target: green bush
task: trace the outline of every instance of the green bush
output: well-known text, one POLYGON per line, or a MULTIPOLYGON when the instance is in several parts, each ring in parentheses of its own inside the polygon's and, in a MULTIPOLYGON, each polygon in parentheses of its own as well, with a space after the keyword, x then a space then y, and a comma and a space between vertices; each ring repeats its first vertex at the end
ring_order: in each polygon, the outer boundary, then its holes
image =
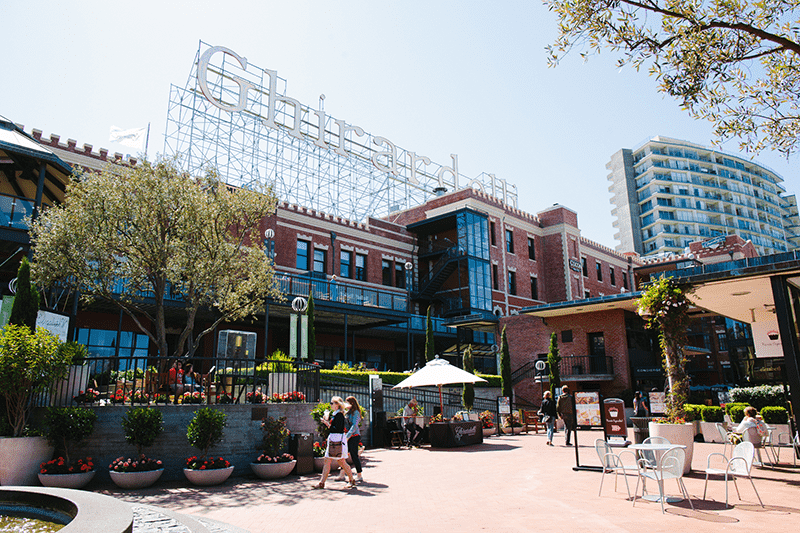
POLYGON ((317 424, 317 431, 321 441, 325 441, 327 438, 330 430, 322 421, 324 415, 324 411, 327 410, 332 411, 330 403, 320 402, 310 411, 310 414, 317 424))
POLYGON ((86 359, 89 355, 87 347, 84 345, 74 341, 62 343, 59 349, 61 356, 68 357, 71 365, 83 365, 86 359))
POLYGON ((701 406, 700 413, 703 421, 708 422, 724 422, 724 411, 721 407, 713 406, 701 406))
POLYGON ((684 411, 685 415, 684 418, 686 422, 692 422, 696 420, 700 420, 700 415, 703 405, 690 404, 686 403, 688 404, 684 404, 684 411))
POLYGON ((96 413, 91 409, 76 407, 50 407, 47 412, 45 419, 45 436, 50 444, 63 451, 66 464, 70 464, 69 451, 70 445, 79 443, 92 434, 97 417, 96 413))
POLYGON ((286 417, 274 418, 269 416, 262 419, 261 428, 263 433, 262 442, 262 448, 265 454, 272 456, 278 455, 283 448, 284 444, 290 433, 286 426, 286 417))
POLYGON ((773 406, 766 406, 761 409, 760 413, 764 422, 768 424, 784 424, 788 423, 788 412, 786 408, 773 406))
POLYGON ((725 411, 730 417, 731 415, 731 409, 735 407, 740 407, 743 409, 749 405, 748 403, 738 402, 730 402, 726 404, 725 405, 725 411))
POLYGON ((785 407, 786 403, 782 386, 777 386, 761 385, 763 386, 740 388, 734 388, 729 391, 730 397, 733 402, 751 405, 760 411, 767 406, 772 406, 785 407))
POLYGON ((136 446, 138 456, 142 455, 142 448, 151 446, 157 437, 163 430, 163 419, 162 412, 158 409, 142 407, 129 409, 123 417, 121 423, 124 430, 125 438, 127 442, 136 446))
POLYGON ((222 439, 227 416, 221 411, 216 410, 212 408, 202 408, 196 412, 187 429, 187 438, 191 446, 198 448, 201 452, 201 458, 205 457, 210 449, 222 439))
POLYGON ((729 408, 728 413, 733 423, 738 424, 741 422, 744 417, 744 410, 746 406, 742 406, 742 404, 737 404, 729 408))

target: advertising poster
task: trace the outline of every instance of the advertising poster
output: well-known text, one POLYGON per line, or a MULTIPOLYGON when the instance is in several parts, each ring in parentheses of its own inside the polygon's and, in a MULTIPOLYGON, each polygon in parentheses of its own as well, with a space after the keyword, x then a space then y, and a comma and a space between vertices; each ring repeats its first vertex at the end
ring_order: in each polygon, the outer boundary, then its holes
POLYGON ((625 415, 625 409, 623 400, 614 398, 604 400, 603 404, 603 408, 605 412, 605 431, 607 436, 627 438, 627 429, 625 415))
POLYGON ((652 415, 661 414, 666 414, 666 398, 664 392, 649 392, 650 411, 652 415))
POLYGON ((511 413, 510 401, 510 397, 497 397, 498 407, 498 413, 501 415, 506 415, 511 413))
POLYGON ((68 330, 69 326, 69 316, 46 311, 39 310, 37 315, 36 328, 41 327, 47 330, 52 334, 57 337, 63 342, 67 341, 68 330))
POLYGON ((575 392, 576 410, 576 418, 578 426, 593 426, 597 427, 601 426, 600 400, 598 392, 575 392))

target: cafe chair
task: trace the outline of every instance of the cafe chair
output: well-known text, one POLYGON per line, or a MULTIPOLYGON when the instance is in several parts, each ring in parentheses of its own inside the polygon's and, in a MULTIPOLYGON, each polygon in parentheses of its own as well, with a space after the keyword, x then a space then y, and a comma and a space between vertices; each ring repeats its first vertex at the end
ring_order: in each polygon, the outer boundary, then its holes
POLYGON ((405 443, 405 430, 402 426, 402 423, 397 418, 387 420, 387 429, 389 436, 391 446, 395 446, 402 447, 405 443))
POLYGON ((720 423, 716 423, 715 425, 724 445, 723 452, 724 455, 727 456, 727 449, 729 445, 733 446, 730 441, 730 437, 729 433, 724 424, 720 423))
POLYGON ((780 452, 782 448, 790 448, 792 454, 794 467, 797 467, 797 456, 800 451, 800 436, 796 432, 793 438, 790 433, 783 432, 777 435, 777 438, 772 444, 776 460, 776 464, 780 462, 780 452))
POLYGON ((623 454, 629 454, 636 460, 635 455, 630 451, 622 451, 618 454, 614 453, 608 443, 603 439, 597 439, 595 442, 595 447, 603 469, 601 480, 600 489, 597 496, 601 495, 605 473, 611 473, 615 474, 615 492, 617 489, 617 476, 621 473, 625 481, 628 496, 630 499, 630 492, 627 477, 628 472, 622 460, 623 454))
MULTIPOLYGON (((657 466, 658 460, 663 453, 662 451, 648 450, 639 450, 640 458, 646 461, 649 467, 654 468, 657 466)), ((643 444, 664 444, 668 445, 671 444, 667 438, 656 436, 651 437, 644 438, 643 444)))
POLYGON ((657 481, 659 492, 659 501, 661 505, 662 514, 665 512, 664 503, 666 496, 664 490, 664 481, 671 479, 675 479, 683 497, 689 501, 691 509, 694 510, 691 499, 682 479, 685 460, 685 450, 679 446, 666 450, 658 460, 657 464, 653 467, 644 459, 640 459, 637 463, 637 471, 639 476, 633 498, 633 505, 635 505, 640 480, 642 483, 642 498, 646 492, 645 485, 645 479, 651 479, 657 481))
POLYGON ((726 508, 728 505, 728 478, 732 479, 737 492, 737 497, 741 498, 736 481, 736 477, 748 477, 762 507, 764 506, 750 474, 753 463, 755 452, 755 448, 751 442, 744 441, 733 447, 732 456, 729 460, 725 455, 717 453, 713 453, 708 456, 707 463, 705 484, 703 498, 705 501, 709 475, 719 475, 724 476, 725 484, 725 498, 726 508), (725 463, 725 469, 711 468, 711 458, 714 456, 721 456, 725 463))
MULTIPOLYGON (((742 440, 752 444, 755 450, 757 461, 753 463, 757 466, 763 467, 764 465, 761 454, 761 450, 765 448, 765 443, 767 443, 769 438, 769 434, 765 435, 760 435, 756 426, 745 429, 742 435, 742 440)), ((771 464, 771 459, 769 455, 769 450, 765 450, 767 458, 770 463, 770 466, 775 466, 771 464)))

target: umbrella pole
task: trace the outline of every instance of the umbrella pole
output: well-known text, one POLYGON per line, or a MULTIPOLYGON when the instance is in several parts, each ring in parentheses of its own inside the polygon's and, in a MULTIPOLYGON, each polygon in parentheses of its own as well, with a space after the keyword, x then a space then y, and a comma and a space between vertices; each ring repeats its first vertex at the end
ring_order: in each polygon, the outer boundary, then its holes
POLYGON ((442 417, 444 418, 443 407, 442 390, 442 386, 440 385, 437 387, 439 388, 440 404, 440 412, 442 417))

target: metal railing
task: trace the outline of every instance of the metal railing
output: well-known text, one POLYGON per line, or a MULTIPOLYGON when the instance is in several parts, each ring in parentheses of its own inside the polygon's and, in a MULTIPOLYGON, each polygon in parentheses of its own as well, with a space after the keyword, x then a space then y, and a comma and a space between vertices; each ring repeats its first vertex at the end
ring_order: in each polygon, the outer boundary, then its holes
POLYGON ((83 365, 71 367, 67 377, 54 383, 50 390, 40 394, 34 404, 40 406, 101 405, 144 405, 156 403, 259 403, 268 399, 317 402, 320 397, 320 385, 319 366, 301 361, 195 357, 181 360, 183 368, 190 361, 193 365, 191 375, 174 367, 175 358, 145 357, 88 357, 83 365))
POLYGON ((275 275, 280 291, 288 297, 300 296, 307 297, 312 293, 315 300, 322 300, 344 304, 375 307, 389 309, 396 311, 406 311, 408 307, 408 297, 406 292, 394 292, 362 287, 355 284, 314 278, 309 275, 299 275, 290 273, 276 272, 275 275))

